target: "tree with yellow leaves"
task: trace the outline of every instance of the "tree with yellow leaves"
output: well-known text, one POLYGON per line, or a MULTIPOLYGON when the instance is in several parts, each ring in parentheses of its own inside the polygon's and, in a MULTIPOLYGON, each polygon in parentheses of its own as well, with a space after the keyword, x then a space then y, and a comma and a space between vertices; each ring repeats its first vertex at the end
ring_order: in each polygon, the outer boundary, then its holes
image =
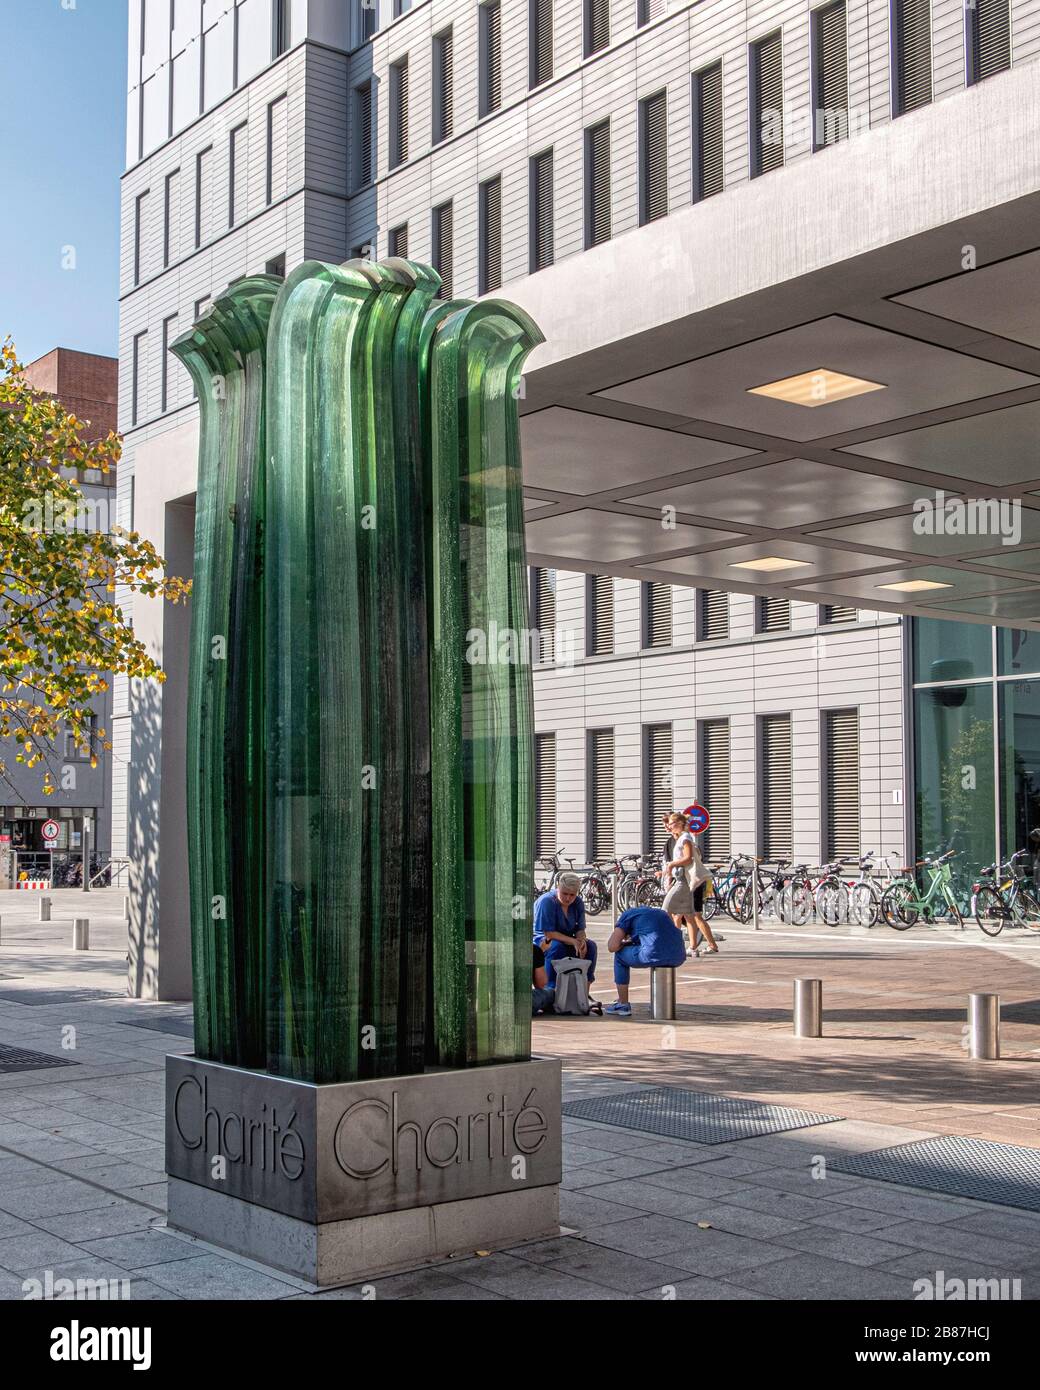
MULTIPOLYGON (((17 762, 40 768, 42 793, 53 793, 58 744, 67 729, 80 752, 95 766, 100 752, 111 747, 104 729, 92 729, 92 699, 107 690, 112 674, 163 681, 165 675, 135 635, 115 595, 136 592, 177 602, 187 599, 191 583, 164 575, 164 563, 152 545, 137 533, 105 524, 99 508, 84 495, 78 479, 87 469, 107 473, 118 463, 121 442, 115 433, 96 441, 84 440, 84 424, 53 397, 30 386, 10 339, 0 345, 0 739, 14 740, 17 762)), ((0 759, 0 780, 8 770, 0 759)))

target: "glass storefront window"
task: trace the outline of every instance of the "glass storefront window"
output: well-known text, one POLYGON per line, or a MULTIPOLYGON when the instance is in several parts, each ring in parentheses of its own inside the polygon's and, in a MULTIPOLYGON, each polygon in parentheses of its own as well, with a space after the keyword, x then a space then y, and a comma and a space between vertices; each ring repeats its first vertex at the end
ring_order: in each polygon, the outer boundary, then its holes
MULTIPOLYGON (((993 861, 995 854, 995 806, 992 684, 977 686, 950 686, 914 692, 916 767, 916 842, 919 855, 949 848, 959 851, 953 867, 960 881, 993 861)), ((978 628, 989 639, 990 629, 978 628)))
POLYGON ((998 674, 1004 676, 1008 675, 1029 674, 1040 672, 1040 631, 997 628, 998 674))
POLYGON ((1040 680, 1003 682, 999 688, 999 747, 1002 807, 1002 852, 1006 857, 1023 848, 1036 849, 1029 841, 1030 832, 1040 827, 1040 680))
POLYGON ((992 676, 992 627, 942 619, 914 619, 912 630, 913 660, 913 678, 915 683, 964 680, 992 676))

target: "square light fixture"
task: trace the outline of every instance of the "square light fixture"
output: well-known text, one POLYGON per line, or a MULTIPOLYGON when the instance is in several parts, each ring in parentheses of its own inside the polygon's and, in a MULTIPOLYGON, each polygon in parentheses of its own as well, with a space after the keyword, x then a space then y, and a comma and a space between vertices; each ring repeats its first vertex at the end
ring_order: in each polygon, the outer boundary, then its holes
POLYGON ((952 584, 933 581, 918 579, 875 586, 880 589, 904 592, 919 592, 952 587, 952 584))
POLYGON ((767 556, 762 558, 739 562, 732 562, 729 567, 768 572, 784 570, 799 567, 811 567, 811 562, 796 560, 778 556, 767 556))
POLYGON ((773 399, 812 408, 886 388, 881 384, 857 378, 821 367, 807 372, 747 390, 749 394, 758 394, 773 399))

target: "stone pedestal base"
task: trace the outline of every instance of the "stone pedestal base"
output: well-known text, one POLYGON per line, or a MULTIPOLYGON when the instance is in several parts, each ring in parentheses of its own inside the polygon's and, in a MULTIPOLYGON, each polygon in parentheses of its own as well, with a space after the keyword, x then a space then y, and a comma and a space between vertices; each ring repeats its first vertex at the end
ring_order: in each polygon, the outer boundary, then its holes
POLYGON ((445 1257, 557 1234, 561 1161, 560 1063, 542 1060, 319 1087, 187 1057, 167 1058, 167 1155, 170 1226, 321 1286, 355 1282, 445 1257))

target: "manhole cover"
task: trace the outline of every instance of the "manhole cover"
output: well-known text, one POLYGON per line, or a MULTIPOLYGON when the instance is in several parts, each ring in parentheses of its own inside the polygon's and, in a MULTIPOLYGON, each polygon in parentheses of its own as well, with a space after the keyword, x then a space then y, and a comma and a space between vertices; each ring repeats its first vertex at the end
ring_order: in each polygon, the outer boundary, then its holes
POLYGON ((0 1044, 0 1073, 12 1073, 58 1067, 79 1065, 72 1060, 21 1048, 0 1044))
POLYGON ((0 1000, 26 1005, 41 1006, 45 1005, 81 1003, 113 998, 126 998, 125 994, 119 994, 109 991, 70 988, 50 990, 0 990, 0 1000))
POLYGON ((194 1030, 192 1020, 181 1016, 171 1015, 155 1016, 145 1019, 131 1021, 121 1020, 122 1026, 138 1028, 189 1038, 194 1038, 194 1030))
POLYGON ((717 1144, 837 1121, 840 1116, 805 1111, 743 1099, 669 1088, 577 1100, 563 1104, 563 1113, 567 1116, 646 1132, 672 1138, 710 1144, 717 1144))
POLYGON ((953 1136, 943 1136, 833 1160, 830 1165, 834 1171, 1040 1212, 1040 1150, 977 1139, 953 1136))

